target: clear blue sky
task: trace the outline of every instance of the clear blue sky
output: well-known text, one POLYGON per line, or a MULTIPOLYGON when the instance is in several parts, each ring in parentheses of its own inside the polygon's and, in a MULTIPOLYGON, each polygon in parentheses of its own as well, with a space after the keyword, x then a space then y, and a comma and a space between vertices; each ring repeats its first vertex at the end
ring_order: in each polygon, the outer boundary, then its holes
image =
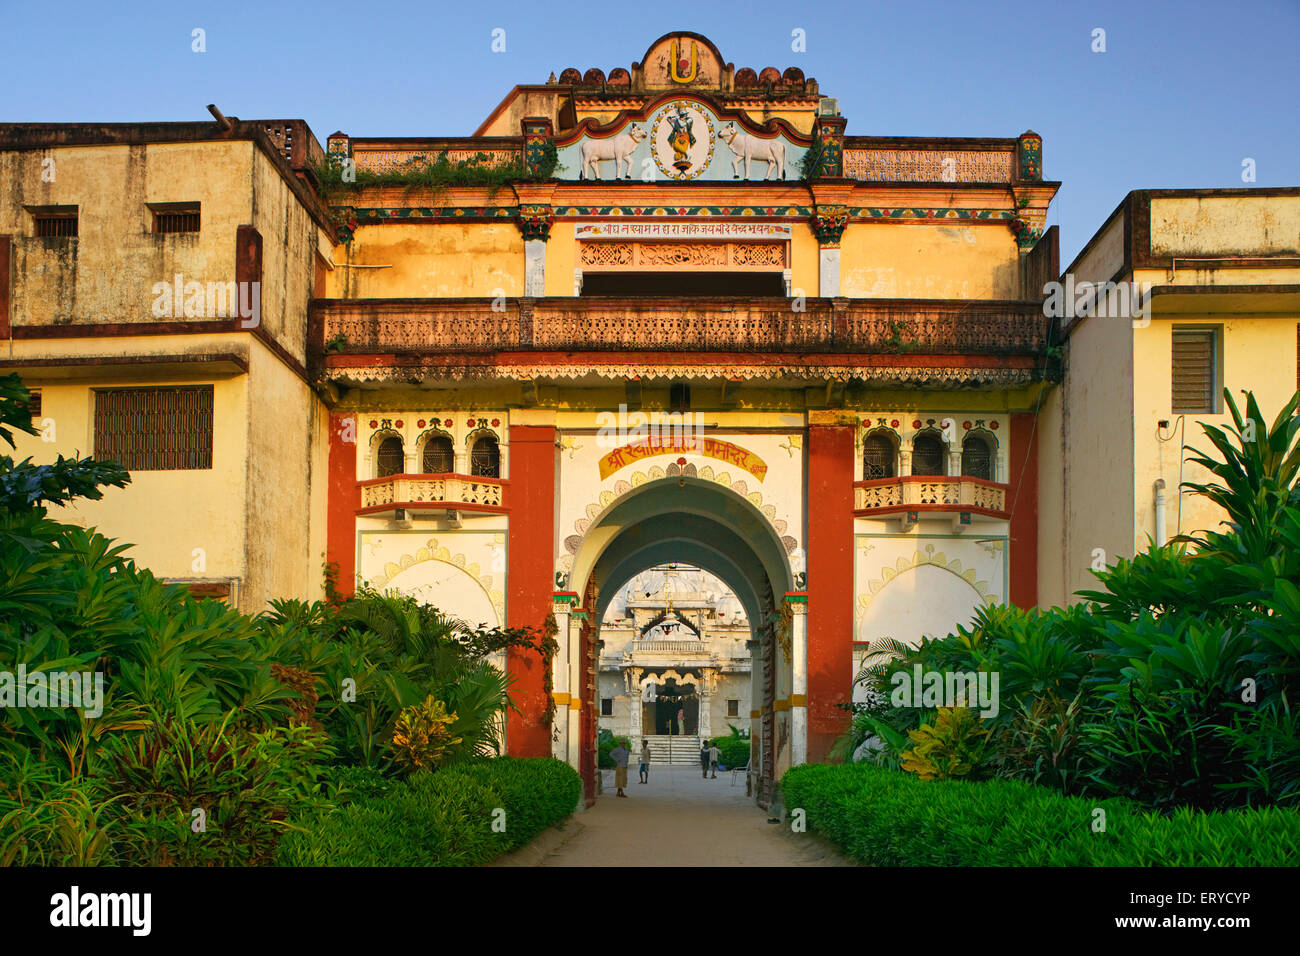
POLYGON ((1242 159, 1255 159, 1258 186, 1300 185, 1300 0, 1070 3, 1066 0, 872 3, 843 0, 688 2, 367 2, 257 3, 42 2, 0 1, 0 122, 115 122, 207 119, 206 103, 243 118, 304 118, 321 141, 338 128, 354 135, 468 135, 515 83, 539 82, 569 66, 609 70, 638 60, 652 40, 672 30, 689 30, 709 36, 736 67, 798 66, 841 104, 850 135, 1014 136, 1031 127, 1044 136, 1044 177, 1064 182, 1048 220, 1062 227, 1062 265, 1068 263, 1129 189, 1149 187, 1240 187, 1242 159), (191 53, 191 30, 205 29, 207 52, 191 53), (506 53, 491 53, 491 30, 506 30, 506 53), (807 51, 791 52, 791 30, 806 30, 807 51), (1091 52, 1093 29, 1106 30, 1106 53, 1091 52))

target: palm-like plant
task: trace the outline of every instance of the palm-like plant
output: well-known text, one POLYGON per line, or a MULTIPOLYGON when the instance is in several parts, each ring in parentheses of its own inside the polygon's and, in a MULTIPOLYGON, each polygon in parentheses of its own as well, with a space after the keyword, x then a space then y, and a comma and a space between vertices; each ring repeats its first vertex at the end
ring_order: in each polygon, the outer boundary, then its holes
POLYGON ((1198 536, 1182 535, 1172 540, 1193 543, 1201 554, 1215 556, 1228 565, 1257 564, 1277 555, 1282 549, 1281 525, 1286 509, 1300 504, 1295 478, 1300 471, 1300 447, 1296 441, 1300 431, 1300 391, 1294 395, 1265 432, 1263 416, 1252 393, 1247 393, 1247 416, 1244 420, 1228 389, 1223 393, 1234 424, 1226 429, 1201 423, 1202 429, 1222 457, 1217 459, 1187 445, 1184 449, 1193 453, 1188 460, 1205 468, 1220 480, 1211 482, 1183 482, 1183 486, 1214 501, 1227 513, 1229 534, 1209 530, 1198 536))

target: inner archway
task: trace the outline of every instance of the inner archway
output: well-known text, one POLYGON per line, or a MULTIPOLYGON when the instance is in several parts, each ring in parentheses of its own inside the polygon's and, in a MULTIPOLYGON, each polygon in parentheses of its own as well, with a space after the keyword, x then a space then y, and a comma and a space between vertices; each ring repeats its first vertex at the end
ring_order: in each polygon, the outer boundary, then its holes
MULTIPOLYGON (((749 713, 736 715, 737 723, 748 724, 752 740, 751 757, 760 804, 769 800, 775 779, 793 762, 793 731, 788 710, 777 711, 777 701, 790 696, 793 677, 788 635, 780 610, 786 593, 793 588, 788 546, 764 515, 750 502, 721 485, 684 476, 675 476, 642 484, 611 504, 588 528, 575 554, 570 585, 593 613, 584 634, 593 650, 588 659, 596 665, 606 612, 619 587, 648 569, 675 564, 694 566, 723 582, 743 611, 749 638, 744 644, 751 655, 749 713)), ((694 673, 697 690, 712 693, 717 674, 694 673)), ((599 716, 602 703, 596 699, 596 680, 587 681, 589 713, 599 716)), ((581 744, 595 748, 596 719, 581 744)), ((646 735, 642 720, 635 721, 634 746, 646 735)), ((687 727, 700 732, 698 710, 694 724, 686 720, 687 727)), ((684 677, 674 674, 674 687, 684 687, 684 677)))

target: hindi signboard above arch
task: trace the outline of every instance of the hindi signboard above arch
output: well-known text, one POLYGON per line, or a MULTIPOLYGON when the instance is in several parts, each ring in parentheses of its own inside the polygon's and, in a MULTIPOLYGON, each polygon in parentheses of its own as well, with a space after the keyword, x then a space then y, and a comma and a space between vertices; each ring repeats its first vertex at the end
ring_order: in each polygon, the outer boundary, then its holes
POLYGON ((753 123, 743 112, 720 107, 704 94, 665 94, 640 110, 624 110, 608 124, 599 125, 592 119, 583 120, 571 132, 555 138, 558 160, 557 176, 562 179, 629 179, 649 182, 670 180, 732 181, 799 180, 803 157, 811 146, 811 138, 800 133, 784 120, 776 117, 761 125, 753 123))

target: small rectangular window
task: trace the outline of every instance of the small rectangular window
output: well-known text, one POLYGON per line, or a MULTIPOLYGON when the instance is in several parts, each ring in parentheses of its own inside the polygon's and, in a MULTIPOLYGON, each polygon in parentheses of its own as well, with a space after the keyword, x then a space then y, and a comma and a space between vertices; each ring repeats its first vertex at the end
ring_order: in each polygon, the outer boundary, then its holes
POLYGON ((737 699, 727 699, 727 717, 739 717, 739 707, 740 701, 737 699))
POLYGON ((1195 329, 1174 329, 1172 335, 1172 413, 1180 414, 1214 413, 1218 409, 1215 399, 1217 388, 1217 337, 1214 329, 1199 328, 1195 329))
POLYGON ((148 205, 153 213, 153 233, 158 234, 195 233, 200 231, 200 203, 153 203, 148 205))
POLYGON ((210 469, 212 465, 213 439, 213 385, 201 386, 103 389, 94 390, 94 458, 101 460, 113 459, 129 471, 210 469))
POLYGON ((33 235, 38 238, 73 238, 78 236, 78 206, 41 206, 39 207, 27 207, 33 221, 33 235))
POLYGON ((29 408, 32 420, 34 420, 42 418, 42 392, 38 389, 30 389, 29 408))
POLYGON ((601 698, 601 716, 613 716, 613 698, 601 698))

